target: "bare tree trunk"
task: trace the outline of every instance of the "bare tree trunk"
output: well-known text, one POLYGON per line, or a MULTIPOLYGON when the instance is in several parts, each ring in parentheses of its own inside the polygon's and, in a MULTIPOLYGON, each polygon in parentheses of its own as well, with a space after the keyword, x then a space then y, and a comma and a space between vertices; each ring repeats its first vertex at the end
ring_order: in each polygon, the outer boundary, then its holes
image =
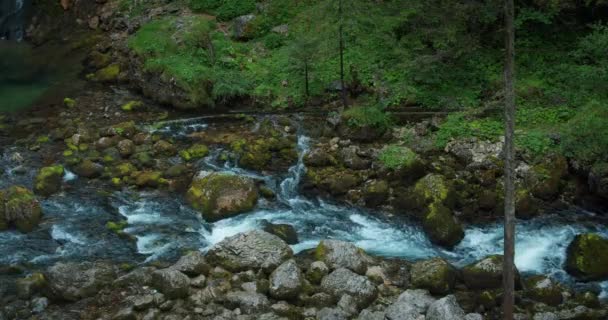
POLYGON ((341 92, 341 96, 344 109, 347 107, 348 103, 347 99, 345 82, 344 77, 344 51, 343 28, 343 23, 342 18, 343 20, 342 14, 343 16, 342 0, 339 0, 339 15, 340 19, 339 32, 339 43, 340 65, 340 74, 341 92))
POLYGON ((505 188, 505 207, 504 238, 503 283, 504 291, 503 312, 505 320, 512 320, 514 311, 514 282, 515 268, 514 264, 515 242, 515 198, 514 175, 514 161, 515 155, 514 140, 515 106, 514 77, 514 50, 515 52, 514 44, 515 40, 514 31, 514 0, 505 0, 506 57, 504 74, 505 80, 505 144, 504 148, 505 162, 504 174, 505 188))

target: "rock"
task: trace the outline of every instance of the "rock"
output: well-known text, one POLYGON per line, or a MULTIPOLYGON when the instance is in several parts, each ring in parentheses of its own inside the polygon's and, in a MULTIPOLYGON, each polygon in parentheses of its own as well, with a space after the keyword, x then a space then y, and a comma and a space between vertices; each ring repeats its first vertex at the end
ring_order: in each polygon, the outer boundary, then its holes
POLYGON ((503 142, 490 143, 486 141, 482 141, 476 138, 471 138, 467 139, 461 139, 452 141, 447 144, 444 151, 450 153, 463 163, 470 166, 475 165, 479 166, 499 158, 503 147, 503 142))
POLYGON ((142 311, 147 309, 153 306, 154 304, 154 296, 150 294, 148 294, 141 296, 137 296, 133 301, 133 308, 138 311, 142 311))
POLYGON ((356 319, 359 320, 386 320, 385 315, 385 313, 380 311, 373 311, 369 309, 365 309, 360 313, 358 318, 356 319))
POLYGON ((322 280, 329 272, 329 268, 324 262, 320 261, 316 261, 312 263, 307 271, 306 276, 307 280, 314 284, 320 284, 322 280))
POLYGON ((416 208, 425 209, 427 204, 442 204, 450 208, 454 200, 454 193, 451 185, 444 176, 437 174, 428 174, 416 182, 412 193, 412 197, 414 202, 413 206, 416 208))
POLYGON ((413 286, 415 287, 429 290, 432 294, 445 294, 451 291, 454 286, 456 277, 456 273, 453 267, 445 260, 441 258, 434 258, 427 260, 419 261, 413 264, 411 268, 411 281, 413 286))
POLYGON ((466 314, 464 319, 467 320, 484 320, 483 316, 481 314, 475 313, 468 313, 470 314, 466 314))
POLYGON ((125 139, 118 142, 117 147, 119 153, 123 158, 127 158, 132 155, 135 151, 135 145, 133 141, 128 139, 125 139))
POLYGON ((160 140, 154 144, 153 149, 156 155, 170 156, 174 156, 176 153, 177 155, 177 150, 175 146, 169 142, 164 140, 160 140))
POLYGON ((465 320, 465 314, 463 310, 459 305, 454 295, 450 295, 436 301, 430 305, 426 315, 426 320, 465 320))
POLYGON ((101 82, 115 82, 118 80, 121 70, 120 66, 117 64, 112 64, 108 66, 101 69, 94 73, 93 80, 101 82))
MULTIPOLYGON (((487 289, 502 288, 503 255, 492 255, 464 267, 462 270, 462 274, 464 279, 465 285, 470 289, 487 289)), ((516 287, 519 280, 518 272, 516 269, 516 287)))
POLYGON ((188 296, 189 291, 190 281, 188 277, 184 274, 179 271, 171 269, 164 269, 155 271, 152 275, 152 285, 167 297, 171 299, 184 298, 188 296))
POLYGON ((561 186, 562 178, 566 176, 568 172, 568 164, 566 159, 562 156, 552 156, 544 162, 532 167, 532 176, 527 183, 531 185, 532 195, 538 198, 549 201, 550 200, 555 199, 560 192, 561 186))
POLYGON ((38 297, 31 300, 31 304, 30 304, 32 312, 35 314, 39 314, 43 312, 47 308, 49 304, 49 300, 45 297, 38 297))
POLYGON ((361 158, 358 154, 359 148, 356 146, 350 146, 342 149, 340 152, 344 165, 349 168, 355 170, 363 170, 369 168, 371 165, 371 161, 361 158))
POLYGON ((556 314, 552 312, 542 312, 534 314, 533 320, 558 320, 560 319, 557 314, 556 314))
POLYGON ((92 263, 88 262, 78 263, 70 262, 66 263, 60 262, 49 268, 45 274, 47 280, 50 293, 50 298, 69 301, 77 301, 81 299, 93 296, 99 292, 103 287, 111 283, 115 278, 115 271, 112 265, 104 263, 92 263))
POLYGON ((320 242, 315 251, 315 256, 317 260, 325 262, 331 269, 343 268, 347 268, 359 274, 365 274, 367 266, 365 261, 367 260, 363 250, 348 242, 337 240, 324 240, 320 242))
POLYGON ((190 284, 192 287, 199 288, 204 288, 207 280, 206 276, 201 274, 202 275, 196 276, 197 277, 191 279, 190 284))
POLYGON ((359 309, 357 305, 357 303, 354 298, 347 294, 344 294, 340 299, 337 304, 338 308, 342 310, 347 314, 351 316, 357 315, 359 313, 359 309))
POLYGON ((546 304, 552 306, 556 306, 562 303, 563 299, 562 293, 563 289, 560 285, 549 278, 544 276, 534 276, 525 280, 526 295, 532 299, 546 304))
POLYGON ((95 178, 100 176, 103 172, 104 168, 103 166, 92 161, 88 159, 85 159, 78 165, 74 168, 75 173, 79 176, 87 178, 95 178))
POLYGON ((373 267, 368 267, 365 276, 377 284, 383 284, 388 281, 384 268, 383 268, 379 266, 371 266, 373 267))
POLYGON ((185 150, 180 151, 179 153, 182 159, 186 161, 189 161, 206 157, 209 153, 209 150, 207 146, 202 144, 196 144, 185 150))
POLYGON ((565 268, 567 272, 583 280, 591 281, 592 280, 602 280, 608 278, 608 240, 597 234, 588 233, 577 235, 569 245, 567 249, 567 254, 565 268))
POLYGON ((324 278, 321 283, 321 287, 323 291, 337 298, 338 298, 345 294, 351 295, 355 300, 360 308, 368 306, 377 296, 377 290, 375 286, 367 277, 359 275, 345 268, 339 268, 334 271, 324 278))
POLYGON ((120 310, 116 313, 114 315, 111 320, 136 320, 137 318, 133 308, 129 307, 120 310))
POLYGON ((134 100, 135 101, 130 101, 121 106, 121 108, 122 110, 127 112, 136 111, 143 109, 145 107, 144 103, 140 101, 134 100))
POLYGON ((287 300, 296 298, 302 289, 303 277, 301 270, 298 267, 295 260, 291 259, 283 263, 275 270, 274 270, 270 276, 270 286, 269 290, 270 296, 278 300, 287 300))
POLYGON ((268 309, 270 305, 268 298, 264 295, 259 293, 252 292, 238 291, 233 292, 229 292, 226 296, 226 302, 229 307, 233 309, 238 307, 243 313, 248 314, 258 313, 268 309))
POLYGON ((289 26, 286 24, 281 24, 283 25, 279 25, 272 28, 271 31, 272 32, 285 36, 289 34, 289 26))
POLYGON ((304 161, 307 167, 322 167, 329 166, 337 164, 337 162, 335 158, 325 150, 320 148, 315 148, 317 149, 313 149, 306 154, 304 158, 304 161))
POLYGON ((251 38, 253 31, 252 27, 252 23, 256 17, 254 14, 249 14, 238 17, 234 19, 233 32, 233 37, 238 40, 245 40, 251 38))
POLYGON ((180 258, 177 263, 170 267, 170 268, 181 272, 189 276, 194 277, 200 275, 208 275, 211 268, 207 262, 204 256, 201 252, 197 251, 192 251, 185 255, 180 258))
POLYGON ((425 313, 431 304, 435 302, 435 299, 429 295, 428 291, 424 290, 413 290, 409 289, 402 293, 395 302, 386 309, 386 319, 395 320, 416 320, 420 319, 420 316, 425 313))
POLYGON ((187 201, 196 209, 201 212, 206 221, 213 222, 249 211, 256 205, 259 197, 257 189, 253 180, 245 177, 235 175, 220 173, 211 173, 203 171, 194 179, 186 196, 187 201))
POLYGON ((592 167, 589 173, 588 180, 589 187, 592 192, 598 195, 604 199, 608 200, 608 163, 598 163, 592 167))
POLYGON ((162 173, 158 171, 142 171, 135 174, 135 185, 141 188, 149 187, 151 188, 155 188, 159 187, 168 183, 166 179, 162 178, 162 173))
POLYGON ((20 232, 25 233, 29 232, 38 226, 42 218, 42 209, 40 204, 31 191, 24 187, 20 186, 13 186, 7 189, 0 190, 0 231, 7 229, 9 226, 14 225, 20 232))
POLYGON ((46 286, 47 282, 43 274, 39 273, 34 273, 26 278, 18 279, 16 282, 17 295, 22 299, 28 299, 33 296, 46 286))
POLYGON ((147 286, 152 284, 152 273, 157 269, 150 267, 142 267, 134 270, 120 277, 113 282, 113 285, 119 287, 125 287, 133 285, 143 285, 147 286))
POLYGON ((299 243, 297 233, 295 229, 292 225, 286 224, 273 224, 266 221, 263 224, 263 230, 269 233, 277 236, 283 240, 287 243, 291 245, 299 243))
POLYGON ((318 311, 316 315, 316 319, 321 320, 347 320, 349 319, 349 315, 345 312, 342 310, 338 308, 327 308, 327 307, 318 311))
POLYGON ((293 252, 289 246, 281 239, 264 231, 254 230, 245 233, 241 233, 227 238, 213 246, 209 251, 207 255, 207 259, 231 271, 235 272, 253 269, 263 269, 268 271, 272 271, 278 266, 293 256, 293 252))
POLYGON ((423 227, 432 242, 447 248, 451 248, 460 242, 464 237, 464 229, 462 225, 447 207, 439 203, 433 203, 428 206, 428 212, 423 220, 423 227))
POLYGON ((64 170, 63 166, 59 165, 53 165, 55 166, 45 167, 41 168, 36 178, 34 188, 34 192, 39 195, 45 196, 49 196, 59 191, 61 188, 62 179, 64 174, 64 170))
POLYGON ((364 185, 363 192, 363 197, 365 204, 369 207, 373 207, 378 206, 384 203, 389 196, 390 188, 389 183, 385 180, 371 180, 364 185))

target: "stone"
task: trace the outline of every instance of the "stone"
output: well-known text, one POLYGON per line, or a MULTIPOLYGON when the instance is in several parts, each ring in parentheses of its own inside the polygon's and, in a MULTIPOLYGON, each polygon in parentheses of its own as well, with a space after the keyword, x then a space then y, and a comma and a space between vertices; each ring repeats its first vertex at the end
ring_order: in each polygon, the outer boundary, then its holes
POLYGON ((74 168, 74 172, 79 176, 87 178, 95 178, 100 176, 103 172, 104 167, 103 166, 92 161, 88 159, 85 159, 79 164, 74 168))
POLYGON ((423 227, 432 242, 436 244, 447 248, 451 248, 458 244, 464 237, 464 229, 462 225, 447 207, 439 203, 433 203, 428 206, 428 212, 423 220, 423 227))
POLYGON ((307 271, 306 276, 307 280, 314 284, 320 284, 322 280, 329 272, 329 268, 324 262, 320 261, 314 261, 316 262, 312 262, 308 270, 307 271))
POLYGON ((454 295, 450 295, 436 301, 430 305, 426 315, 426 320, 465 320, 465 314, 463 310, 459 305, 454 295))
MULTIPOLYGON (((465 284, 469 289, 493 289, 502 287, 502 277, 503 255, 491 255, 467 266, 462 269, 462 273, 465 284)), ((519 274, 516 269, 516 286, 519 280, 519 274)))
POLYGON ((118 142, 117 146, 116 146, 118 150, 120 155, 124 158, 127 158, 131 156, 135 151, 135 145, 133 141, 128 139, 125 139, 118 142))
POLYGON ((208 275, 211 268, 207 262, 204 255, 198 251, 192 251, 185 255, 180 258, 174 265, 169 268, 177 270, 189 276, 193 277, 201 275, 208 275))
POLYGON ((208 222, 213 222, 252 210, 257 203, 259 197, 257 188, 253 180, 249 178, 240 176, 222 173, 214 173, 202 171, 193 181, 187 193, 186 198, 190 205, 201 213, 204 219, 208 222))
POLYGON ((22 299, 28 299, 33 296, 46 286, 47 282, 43 274, 39 273, 34 273, 24 278, 20 279, 19 278, 16 282, 17 295, 22 299))
POLYGON ((129 307, 128 308, 124 308, 120 310, 116 313, 114 315, 111 320, 136 320, 137 318, 133 308, 129 307))
POLYGON ((556 306, 562 303, 563 299, 562 293, 563 289, 560 285, 551 279, 547 277, 543 276, 534 276, 529 278, 525 282, 525 294, 532 299, 546 304, 552 306, 556 306))
POLYGON ((287 243, 291 245, 296 244, 299 242, 297 233, 295 229, 292 225, 286 224, 275 224, 265 221, 263 224, 263 230, 267 232, 277 236, 283 240, 287 243))
POLYGON ((157 269, 150 267, 142 267, 134 270, 120 277, 113 282, 113 285, 119 287, 125 287, 133 285, 151 285, 152 281, 152 273, 157 269))
POLYGON ((57 192, 61 189, 61 185, 64 173, 64 167, 61 165, 55 165, 53 166, 45 167, 41 168, 36 178, 34 186, 34 192, 39 195, 45 196, 49 196, 57 192))
POLYGON ((347 268, 359 274, 365 274, 367 266, 365 262, 367 258, 366 258, 363 250, 348 242, 337 240, 324 240, 320 242, 315 251, 315 257, 317 260, 324 261, 331 269, 343 268, 347 268))
POLYGON ((367 277, 359 275, 345 268, 339 268, 334 271, 324 278, 321 283, 321 287, 323 291, 339 299, 343 294, 350 294, 357 302, 358 307, 366 307, 376 298, 378 293, 375 286, 367 277))
POLYGON ((302 289, 303 276, 294 259, 290 259, 282 264, 276 269, 272 273, 270 276, 270 285, 269 292, 271 297, 280 300, 287 300, 296 298, 302 289))
POLYGON ((142 311, 147 309, 154 305, 154 296, 150 294, 146 294, 146 295, 134 297, 136 298, 133 301, 133 308, 138 311, 142 311))
POLYGON ((191 279, 190 285, 193 287, 198 288, 204 288, 206 284, 206 276, 201 274, 201 275, 191 279))
POLYGON ((268 309, 270 307, 270 303, 268 299, 265 295, 259 293, 240 291, 235 291, 226 294, 226 301, 227 305, 231 308, 240 308, 241 311, 246 314, 258 313, 268 309))
POLYGON ((14 225, 20 232, 25 233, 29 232, 36 228, 42 219, 42 208, 39 202, 30 190, 21 186, 13 186, 7 189, 0 190, 0 231, 7 229, 9 226, 14 225))
POLYGON ((350 316, 353 316, 359 313, 359 309, 357 305, 357 303, 353 297, 347 294, 345 294, 339 300, 337 305, 339 309, 340 309, 350 316))
POLYGON ((413 264, 411 268, 411 281, 413 286, 417 288, 427 289, 434 294, 445 294, 451 291, 454 286, 456 277, 455 269, 445 260, 441 258, 435 258, 431 259, 419 261, 413 264))
POLYGON ((51 298, 59 300, 72 301, 76 301, 93 296, 99 292, 102 288, 111 283, 115 278, 116 273, 112 265, 104 263, 95 263, 85 262, 81 263, 67 262, 68 263, 59 262, 48 269, 44 275, 47 280, 51 298))
POLYGON ((49 304, 49 300, 45 297, 37 297, 33 299, 32 298, 30 305, 31 305, 31 309, 34 314, 39 314, 43 312, 47 308, 49 304))
POLYGON ((153 286, 167 297, 171 299, 184 298, 188 296, 190 283, 190 279, 184 274, 179 271, 171 269, 163 269, 155 271, 152 275, 152 282, 153 286))
POLYGON ((421 315, 425 313, 431 304, 435 303, 435 299, 431 297, 428 291, 419 289, 413 290, 409 289, 402 293, 393 304, 390 305, 386 310, 386 318, 392 320, 415 320, 419 319, 421 315))
POLYGON ((271 271, 293 256, 293 250, 282 240, 276 236, 260 230, 255 230, 244 233, 242 233, 227 238, 213 246, 207 254, 207 260, 217 264, 233 272, 262 269, 267 271, 271 271))
POLYGON ((533 319, 534 320, 559 320, 560 318, 555 313, 551 312, 542 312, 534 314, 533 319))
POLYGON ((470 314, 466 314, 464 319, 467 320, 484 320, 483 316, 481 314, 475 313, 468 313, 470 314))
POLYGON ((240 16, 234 19, 233 32, 233 37, 238 40, 245 40, 251 38, 253 32, 252 27, 252 23, 257 16, 251 14, 240 16))
POLYGON ((159 140, 153 145, 153 149, 155 153, 155 154, 159 155, 168 156, 173 156, 177 154, 177 150, 175 146, 169 142, 165 140, 159 140))
POLYGON ((585 280, 599 280, 608 279, 608 240, 597 234, 588 233, 577 235, 569 245, 567 249, 567 254, 565 266, 566 271, 580 279, 585 280))
POLYGON ((368 309, 364 309, 359 315, 357 319, 358 320, 386 320, 385 315, 385 313, 380 311, 373 311, 368 309))
POLYGON ((327 307, 318 311, 316 316, 317 320, 347 320, 349 319, 349 315, 347 313, 340 309, 336 308, 327 308, 327 307))

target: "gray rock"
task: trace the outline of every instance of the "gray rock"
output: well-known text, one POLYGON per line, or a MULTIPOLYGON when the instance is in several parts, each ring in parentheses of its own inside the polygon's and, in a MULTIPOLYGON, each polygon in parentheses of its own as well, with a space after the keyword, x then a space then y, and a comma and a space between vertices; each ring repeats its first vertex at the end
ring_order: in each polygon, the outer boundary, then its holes
POLYGON ((180 298, 184 298, 188 296, 189 291, 190 279, 184 274, 179 271, 171 269, 164 269, 155 271, 152 275, 152 282, 153 286, 167 297, 171 299, 180 298))
MULTIPOLYGON (((500 255, 492 255, 466 266, 462 270, 463 277, 466 285, 469 289, 487 289, 500 288, 502 285, 502 275, 503 257, 500 255)), ((519 274, 516 268, 516 286, 519 281, 519 274)))
POLYGON ((197 251, 192 251, 185 255, 180 258, 177 263, 170 267, 172 269, 177 270, 189 276, 194 277, 202 274, 207 275, 209 272, 211 267, 209 265, 206 261, 204 256, 201 252, 197 251))
POLYGON ((427 320, 465 320, 465 314, 463 310, 459 305, 454 295, 449 295, 431 304, 427 312, 427 320))
POLYGON ((161 311, 157 309, 153 308, 154 309, 150 309, 142 316, 142 320, 156 320, 160 317, 161 311))
POLYGON ((306 275, 307 280, 314 284, 320 284, 322 279, 329 273, 329 269, 325 263, 321 261, 316 261, 312 263, 311 263, 310 267, 307 272, 306 275))
POLYGON ((286 300, 296 298, 302 288, 303 276, 294 259, 290 259, 278 267, 270 276, 270 285, 269 292, 271 297, 280 300, 286 300))
POLYGON ((293 251, 285 242, 278 237, 263 231, 257 230, 239 234, 225 239, 212 247, 209 251, 207 255, 208 260, 218 264, 231 271, 235 272, 253 269, 263 269, 266 271, 272 271, 279 265, 293 256, 293 251))
POLYGON ((138 311, 146 310, 147 309, 154 305, 154 296, 150 294, 145 295, 136 297, 133 300, 133 308, 138 311))
POLYGON ((289 27, 287 24, 283 24, 272 28, 271 31, 272 32, 283 35, 288 35, 289 31, 289 27))
POLYGON ((34 314, 38 314, 43 312, 48 306, 49 305, 49 301, 47 298, 43 297, 38 297, 31 300, 31 309, 34 314))
POLYGON ((430 290, 429 291, 434 294, 447 294, 453 287, 455 282, 456 274, 455 270, 448 262, 441 258, 435 258, 431 259, 419 261, 413 264, 411 270, 411 282, 414 287, 430 290))
POLYGON ((360 312, 357 306, 357 303, 353 297, 347 294, 346 294, 342 296, 338 302, 337 306, 347 314, 350 316, 352 316, 356 315, 360 312))
POLYGON ((114 320, 136 320, 137 318, 135 313, 132 308, 128 307, 130 308, 125 308, 118 311, 112 318, 114 320))
POLYGON ((483 320, 483 316, 481 314, 475 313, 470 313, 466 315, 465 316, 465 320, 483 320))
POLYGON ((354 170, 363 170, 369 168, 371 165, 371 161, 361 158, 358 154, 359 148, 356 146, 350 146, 342 149, 340 153, 341 153, 342 160, 346 166, 346 167, 350 168, 354 170))
POLYGON ((368 309, 364 309, 359 315, 357 319, 358 320, 385 320, 385 312, 377 311, 372 311, 368 309))
POLYGON ((152 274, 156 269, 152 267, 142 267, 134 270, 120 277, 113 282, 113 286, 124 287, 134 285, 150 285, 152 282, 152 274))
POLYGON ((70 301, 77 301, 83 298, 90 297, 96 294, 103 287, 111 283, 115 276, 115 271, 112 265, 104 263, 91 263, 87 262, 81 263, 62 263, 60 262, 49 268, 45 274, 51 294, 51 298, 70 301))
POLYGON ((348 242, 337 240, 324 240, 319 243, 316 252, 317 256, 316 258, 325 262, 329 267, 334 269, 341 268, 346 268, 360 274, 365 274, 367 266, 366 263, 367 257, 364 255, 363 250, 348 242))
POLYGON ((256 16, 252 14, 247 14, 249 15, 245 15, 235 18, 233 28, 233 36, 235 39, 242 40, 249 38, 250 36, 247 31, 250 24, 255 18, 256 16))
POLYGON ((246 314, 258 313, 263 311, 269 308, 270 304, 269 300, 265 295, 258 293, 249 292, 241 291, 235 291, 233 292, 229 292, 226 296, 226 302, 229 307, 233 309, 236 308, 240 308, 241 311, 246 314))
POLYGON ((365 307, 375 300, 378 293, 375 286, 367 277, 359 275, 345 268, 339 268, 327 276, 322 281, 321 286, 322 290, 338 298, 345 294, 351 295, 357 303, 358 308, 365 307))
POLYGON ((319 310, 316 315, 318 320, 347 320, 349 319, 349 315, 347 313, 340 309, 336 308, 324 308, 320 310, 319 310))
POLYGON ((206 279, 205 275, 201 275, 203 274, 191 279, 190 284, 192 287, 199 288, 204 288, 206 283, 206 279))
POLYGON ((557 320, 561 319, 554 313, 550 312, 544 312, 540 313, 536 313, 533 318, 533 320, 557 320))
POLYGON ((431 304, 435 302, 435 298, 431 297, 428 291, 419 289, 415 290, 407 290, 401 294, 395 302, 386 309, 386 318, 390 320, 412 320, 419 319, 421 314, 425 313, 431 304))

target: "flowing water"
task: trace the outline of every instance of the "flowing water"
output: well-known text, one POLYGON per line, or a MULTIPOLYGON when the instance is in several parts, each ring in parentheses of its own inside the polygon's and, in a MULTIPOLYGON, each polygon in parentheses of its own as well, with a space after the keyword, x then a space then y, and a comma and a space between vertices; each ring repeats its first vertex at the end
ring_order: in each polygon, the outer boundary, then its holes
MULTIPOLYGON (((277 201, 261 200, 253 212, 209 224, 186 205, 183 199, 161 192, 117 191, 110 195, 99 194, 71 172, 66 174, 64 192, 42 201, 46 220, 37 231, 26 235, 11 231, 0 233, 0 264, 23 264, 46 265, 59 260, 78 260, 109 259, 134 263, 159 259, 175 259, 184 249, 198 249, 203 251, 228 236, 260 227, 263 221, 292 224, 298 232, 300 243, 291 247, 297 252, 314 247, 320 240, 330 238, 350 241, 372 254, 390 257, 399 257, 413 260, 442 255, 458 267, 502 250, 502 226, 498 224, 467 227, 463 241, 451 251, 432 245, 419 226, 406 219, 393 217, 387 214, 305 197, 298 192, 300 181, 306 169, 302 159, 308 149, 309 139, 301 134, 298 139, 299 159, 283 176, 265 176, 229 165, 220 164, 216 160, 220 150, 214 150, 209 157, 199 162, 200 169, 219 171, 242 175, 262 180, 277 192, 277 201), (133 237, 134 241, 119 237, 105 228, 106 221, 128 220, 127 233, 133 237)), ((593 213, 573 210, 517 223, 516 263, 521 272, 550 275, 569 284, 574 282, 563 270, 566 247, 576 234, 595 231, 608 237, 608 228, 596 220, 593 213)), ((0 180, 0 188, 17 183, 31 186, 34 168, 21 168, 12 155, 15 150, 8 149, 0 160, 0 166, 5 170, 0 180)), ((192 131, 206 130, 202 119, 176 122, 158 131, 177 137, 192 131)), ((606 282, 598 284, 606 291, 608 286, 606 282)))

